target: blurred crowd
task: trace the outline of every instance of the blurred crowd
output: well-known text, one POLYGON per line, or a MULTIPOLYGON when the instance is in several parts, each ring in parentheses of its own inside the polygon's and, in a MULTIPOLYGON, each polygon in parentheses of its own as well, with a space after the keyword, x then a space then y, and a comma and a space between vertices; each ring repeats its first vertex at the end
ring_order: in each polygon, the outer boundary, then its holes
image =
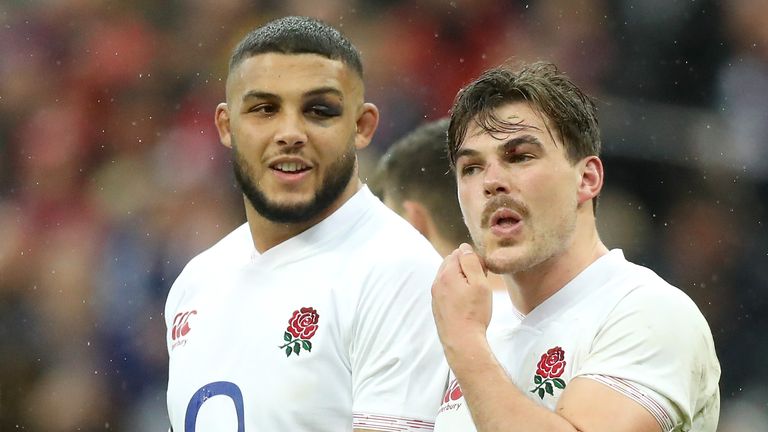
POLYGON ((768 0, 527 0, 327 0, 196 0, 109 2, 97 0, 6 0, 0 3, 0 431, 159 431, 168 428, 165 411, 166 354, 163 309, 166 292, 186 261, 244 221, 242 202, 232 178, 228 151, 220 145, 213 124, 214 107, 223 100, 226 65, 232 47, 251 27, 287 14, 314 15, 340 28, 363 52, 368 99, 380 107, 382 122, 372 146, 360 155, 363 179, 389 144, 423 121, 444 117, 457 90, 484 69, 507 60, 551 60, 599 99, 607 182, 598 212, 601 233, 609 247, 622 247, 629 258, 649 266, 689 294, 709 319, 723 368, 721 432, 763 430, 768 421, 768 342, 768 219, 768 0))

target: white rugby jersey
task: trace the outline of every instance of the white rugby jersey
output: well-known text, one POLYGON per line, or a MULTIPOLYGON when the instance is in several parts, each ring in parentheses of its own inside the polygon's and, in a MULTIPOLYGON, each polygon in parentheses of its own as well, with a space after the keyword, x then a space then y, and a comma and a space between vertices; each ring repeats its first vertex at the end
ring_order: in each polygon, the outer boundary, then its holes
MULTIPOLYGON (((518 324, 501 331, 489 332, 489 342, 494 353, 512 381, 525 395, 553 411, 561 394, 575 376, 595 379, 635 400, 653 414, 664 431, 715 432, 719 415, 719 367, 710 329, 697 307, 683 292, 667 283, 649 269, 626 261, 621 250, 613 250, 596 261, 555 294, 525 316, 515 314, 518 324)), ((476 431, 460 388, 451 373, 448 390, 444 395, 435 425, 435 432, 476 431)))
POLYGON ((500 328, 500 330, 518 325, 523 316, 513 305, 508 292, 506 291, 493 290, 492 293, 492 314, 488 329, 488 332, 493 332, 500 328))
POLYGON ((448 373, 431 312, 430 288, 441 261, 434 249, 413 227, 383 205, 365 186, 332 215, 308 230, 258 255, 246 223, 189 263, 171 288, 165 310, 169 358, 168 411, 174 432, 350 431, 353 427, 392 431, 431 431, 448 373))

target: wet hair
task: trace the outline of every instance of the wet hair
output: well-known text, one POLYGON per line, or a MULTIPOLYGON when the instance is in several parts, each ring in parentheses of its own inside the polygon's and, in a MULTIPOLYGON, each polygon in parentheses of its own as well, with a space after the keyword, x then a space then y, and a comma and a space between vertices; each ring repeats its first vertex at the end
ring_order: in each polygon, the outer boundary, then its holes
POLYGON ((363 77, 363 69, 359 51, 336 29, 327 24, 313 18, 296 16, 290 16, 271 21, 249 32, 238 44, 233 51, 229 64, 230 74, 243 60, 260 54, 271 53, 294 54, 317 54, 333 60, 339 60, 356 72, 359 76, 363 77))
POLYGON ((525 127, 518 122, 511 122, 496 116, 496 109, 509 103, 526 102, 545 115, 547 128, 551 126, 564 144, 569 159, 573 164, 587 156, 599 155, 601 144, 595 101, 579 88, 553 64, 544 62, 534 62, 515 69, 508 63, 488 70, 458 93, 453 105, 448 133, 448 151, 451 167, 455 167, 456 154, 466 137, 467 132, 471 125, 475 124, 488 134, 505 134, 518 131, 525 127))
POLYGON ((440 235, 457 246, 461 243, 470 241, 469 234, 463 220, 458 201, 456 179, 451 170, 445 149, 449 119, 444 118, 439 120, 423 124, 394 143, 379 161, 375 176, 379 198, 391 197, 398 207, 405 200, 414 200, 425 206, 435 221, 440 235))

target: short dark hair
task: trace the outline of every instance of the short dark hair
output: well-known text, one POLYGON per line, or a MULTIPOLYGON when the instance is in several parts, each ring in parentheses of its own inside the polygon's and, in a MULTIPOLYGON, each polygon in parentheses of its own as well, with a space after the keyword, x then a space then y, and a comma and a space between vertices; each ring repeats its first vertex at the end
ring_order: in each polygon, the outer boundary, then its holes
POLYGON ((455 156, 473 122, 489 134, 514 132, 520 129, 520 124, 503 120, 496 116, 495 109, 507 104, 524 101, 542 112, 553 126, 565 146, 569 160, 574 163, 588 156, 599 155, 601 144, 596 105, 593 99, 587 95, 553 64, 544 62, 536 62, 522 66, 515 71, 508 63, 488 70, 458 93, 451 110, 451 119, 448 134, 448 150, 451 167, 455 167, 455 156))
POLYGON ((327 24, 313 18, 297 16, 290 16, 271 21, 249 32, 238 44, 235 48, 230 59, 229 68, 230 73, 244 60, 259 54, 272 53, 295 54, 317 54, 333 60, 339 60, 351 68, 362 78, 363 69, 359 51, 338 30, 327 24))
POLYGON ((376 174, 378 192, 382 198, 391 196, 398 206, 404 200, 414 200, 424 205, 431 214, 441 235, 458 246, 461 242, 469 242, 470 238, 462 216, 458 201, 456 179, 452 174, 445 149, 449 118, 443 118, 420 126, 394 143, 379 161, 376 174))

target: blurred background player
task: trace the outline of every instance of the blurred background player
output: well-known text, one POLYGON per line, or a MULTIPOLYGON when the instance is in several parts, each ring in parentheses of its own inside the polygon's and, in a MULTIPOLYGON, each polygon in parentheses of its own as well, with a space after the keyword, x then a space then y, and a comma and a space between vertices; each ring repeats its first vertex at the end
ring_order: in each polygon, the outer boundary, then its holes
POLYGON ((463 222, 456 194, 456 182, 451 174, 446 149, 448 117, 422 124, 392 144, 387 152, 381 157, 375 173, 373 190, 385 204, 406 219, 423 235, 429 240, 441 256, 446 256, 460 244, 470 240, 469 234, 463 222))
POLYGON ((226 87, 226 103, 218 104, 215 120, 221 142, 232 151, 235 177, 242 191, 247 222, 189 262, 172 287, 166 303, 167 345, 169 354, 168 411, 174 431, 217 430, 259 431, 430 430, 448 375, 430 311, 428 288, 439 264, 439 256, 413 228, 383 205, 359 179, 356 151, 368 145, 378 125, 378 108, 365 102, 362 66, 358 50, 333 27, 306 17, 286 17, 271 22, 248 33, 233 51, 226 87))
MULTIPOLYGON (((446 257, 462 243, 470 241, 469 233, 463 221, 457 198, 456 180, 450 169, 446 147, 449 118, 441 118, 421 125, 395 142, 382 157, 377 165, 371 190, 388 206, 408 221, 431 243, 441 256, 446 257)), ((489 273, 488 277, 493 285, 493 326, 501 325, 512 320, 512 316, 519 315, 510 302, 506 286, 500 276, 489 273)))

